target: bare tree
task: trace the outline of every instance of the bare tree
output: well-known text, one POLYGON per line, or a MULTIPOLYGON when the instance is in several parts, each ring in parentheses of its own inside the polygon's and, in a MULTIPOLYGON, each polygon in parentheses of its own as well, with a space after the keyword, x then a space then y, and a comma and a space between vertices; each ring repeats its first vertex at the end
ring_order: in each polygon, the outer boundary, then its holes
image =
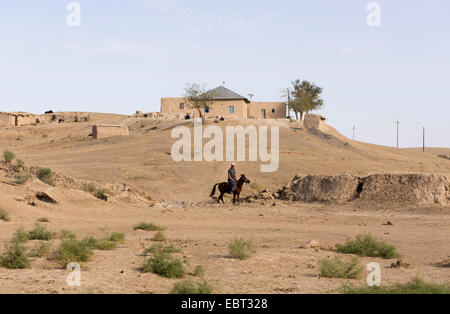
POLYGON ((184 92, 184 97, 186 101, 186 105, 187 107, 198 111, 200 117, 203 117, 202 109, 206 108, 210 108, 212 106, 213 102, 214 95, 210 92, 206 92, 206 85, 197 83, 187 83, 184 92))

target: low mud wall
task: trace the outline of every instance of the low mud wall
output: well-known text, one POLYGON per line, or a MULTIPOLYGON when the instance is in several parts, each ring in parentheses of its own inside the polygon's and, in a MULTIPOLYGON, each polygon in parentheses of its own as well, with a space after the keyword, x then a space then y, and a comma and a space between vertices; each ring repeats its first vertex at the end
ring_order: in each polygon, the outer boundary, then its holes
POLYGON ((127 136, 129 135, 129 131, 128 127, 120 125, 94 125, 92 131, 93 138, 96 139, 112 137, 119 136, 127 136))
POLYGON ((364 177, 360 177, 351 175, 336 175, 332 176, 320 175, 305 175, 299 174, 295 176, 290 185, 285 186, 275 194, 274 192, 274 197, 284 200, 312 202, 329 202, 344 203, 358 200, 370 203, 391 203, 407 205, 422 205, 441 204, 445 205, 450 204, 450 176, 446 175, 432 174, 377 174, 364 177))

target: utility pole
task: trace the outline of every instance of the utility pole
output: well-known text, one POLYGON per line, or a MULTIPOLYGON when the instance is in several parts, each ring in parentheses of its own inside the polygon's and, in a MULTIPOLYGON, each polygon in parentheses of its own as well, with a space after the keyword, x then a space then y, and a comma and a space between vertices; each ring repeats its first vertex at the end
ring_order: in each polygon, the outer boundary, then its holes
POLYGON ((355 139, 355 132, 356 128, 357 127, 353 126, 353 142, 355 139))
POLYGON ((288 97, 287 106, 287 110, 289 117, 291 117, 290 104, 290 91, 288 87, 287 92, 287 99, 288 97))
POLYGON ((397 150, 399 147, 399 126, 400 122, 398 118, 396 122, 395 122, 397 125, 397 150))
POLYGON ((425 152, 425 127, 423 127, 423 152, 425 152))

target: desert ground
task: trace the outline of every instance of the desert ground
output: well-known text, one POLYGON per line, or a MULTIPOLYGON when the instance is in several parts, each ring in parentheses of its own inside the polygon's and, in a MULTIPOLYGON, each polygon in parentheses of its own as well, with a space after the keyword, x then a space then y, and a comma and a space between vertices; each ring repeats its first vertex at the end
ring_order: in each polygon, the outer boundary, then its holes
MULTIPOLYGON (((49 257, 31 258, 31 268, 20 270, 0 268, 0 293, 167 293, 179 279, 167 279, 151 273, 142 273, 139 268, 146 258, 141 254, 144 248, 151 246, 154 232, 133 229, 138 222, 147 221, 165 227, 166 243, 181 249, 179 256, 188 260, 190 270, 199 264, 206 270, 203 276, 214 288, 214 293, 335 293, 343 284, 364 285, 365 275, 358 279, 332 279, 319 276, 318 264, 320 259, 334 256, 333 246, 359 234, 368 233, 395 246, 404 259, 413 263, 410 267, 390 268, 397 259, 361 258, 363 265, 373 262, 381 263, 382 284, 405 282, 416 276, 430 282, 442 283, 450 281, 450 269, 437 265, 450 258, 450 204, 378 204, 359 202, 336 203, 322 202, 296 202, 285 200, 259 200, 232 206, 230 196, 225 197, 226 205, 218 205, 209 195, 214 184, 225 180, 229 162, 174 162, 170 155, 172 144, 177 140, 171 138, 171 130, 178 125, 192 126, 192 122, 148 119, 108 114, 92 114, 91 122, 45 124, 0 129, 0 151, 8 149, 25 162, 24 168, 0 163, 0 207, 9 213, 10 222, 0 221, 0 248, 9 241, 18 228, 32 229, 39 218, 45 217, 50 221, 43 224, 51 231, 70 230, 80 238, 91 235, 98 237, 107 232, 123 232, 126 240, 113 251, 95 250, 92 259, 82 265, 82 283, 80 287, 71 287, 66 284, 67 271, 49 257), (128 125, 130 136, 94 140, 89 136, 95 123, 128 125), (232 259, 228 253, 228 245, 234 238, 252 239, 257 252, 247 260, 232 259), (49 167, 55 173, 56 187, 46 185, 35 177, 36 167, 49 167), (83 188, 90 183, 105 187, 113 192, 107 201, 96 198, 83 188), (32 178, 22 185, 14 183, 16 173, 30 174, 32 178), (46 192, 56 203, 35 199, 38 192, 46 192), (320 242, 319 246, 303 247, 310 241, 320 242)), ((280 129, 280 166, 276 173, 260 173, 260 162, 240 162, 237 166, 238 175, 244 173, 252 182, 243 189, 242 198, 263 190, 275 191, 290 183, 296 174, 328 175, 345 174, 364 176, 375 174, 435 174, 450 175, 450 160, 439 158, 439 154, 450 154, 450 148, 433 148, 424 153, 417 149, 398 149, 348 140, 331 127, 324 133, 307 132, 299 122, 284 120, 234 120, 216 123, 211 120, 206 125, 278 125, 280 129)), ((56 237, 52 242, 52 250, 56 249, 61 240, 56 237)), ((30 240, 26 245, 31 249, 35 243, 30 240)))

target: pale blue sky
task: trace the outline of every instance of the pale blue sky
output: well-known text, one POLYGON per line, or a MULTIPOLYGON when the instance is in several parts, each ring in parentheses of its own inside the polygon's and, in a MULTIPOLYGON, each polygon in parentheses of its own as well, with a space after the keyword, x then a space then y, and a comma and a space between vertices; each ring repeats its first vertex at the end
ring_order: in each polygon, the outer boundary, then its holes
POLYGON ((401 119, 401 146, 421 146, 421 126, 427 127, 428 145, 450 147, 450 99, 449 95, 450 51, 450 2, 446 0, 381 0, 381 27, 369 27, 366 22, 368 0, 271 1, 255 0, 183 0, 81 0, 81 27, 69 27, 66 23, 66 0, 1 0, 0 5, 0 111, 26 111, 39 113, 46 110, 110 112, 132 114, 136 110, 159 111, 162 96, 180 96, 186 82, 205 82, 211 89, 225 81, 227 87, 243 95, 253 92, 255 101, 276 101, 280 99, 280 91, 297 78, 311 80, 324 88, 325 109, 321 111, 340 132, 351 137, 353 124, 357 127, 357 139, 385 145, 395 145, 395 119, 401 119))

